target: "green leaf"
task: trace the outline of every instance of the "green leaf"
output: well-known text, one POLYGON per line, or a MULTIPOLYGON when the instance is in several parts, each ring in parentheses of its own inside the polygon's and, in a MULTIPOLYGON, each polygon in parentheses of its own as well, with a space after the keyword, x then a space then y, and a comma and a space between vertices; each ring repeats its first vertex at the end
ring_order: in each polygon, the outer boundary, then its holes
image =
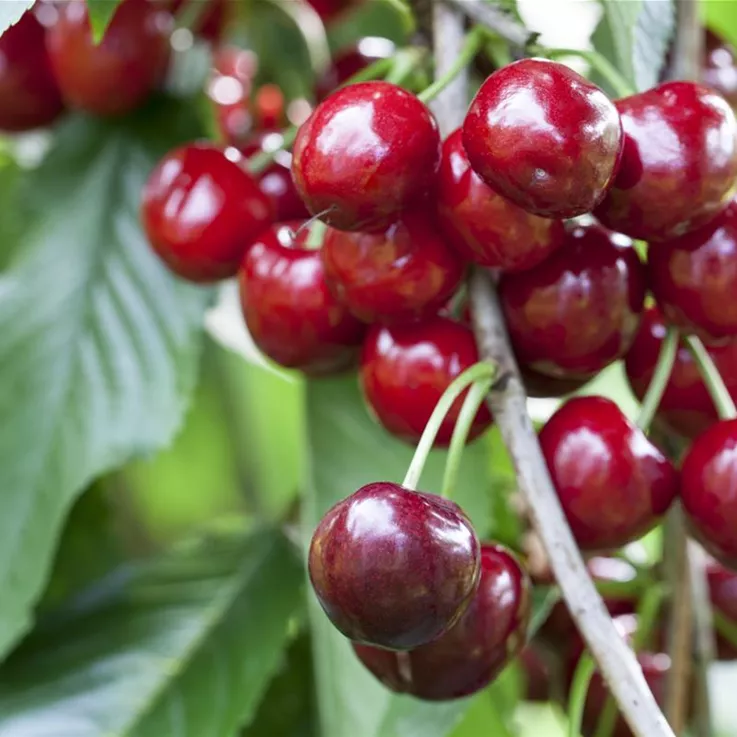
POLYGON ((725 0, 704 0, 702 6, 706 24, 734 45, 737 45, 737 3, 731 2, 725 2, 725 0))
POLYGON ((10 27, 19 21, 25 11, 31 8, 36 0, 3 0, 0 4, 0 34, 3 33, 10 27))
POLYGON ((156 159, 170 146, 197 134, 186 103, 168 102, 142 111, 139 118, 114 124, 78 117, 60 128, 54 147, 39 168, 21 177, 12 204, 24 217, 23 233, 8 235, 4 220, 0 221, 0 250, 6 250, 0 280, 0 485, 0 656, 5 652, 29 627, 32 609, 45 584, 63 522, 76 496, 93 478, 140 453, 149 453, 168 444, 180 425, 196 378, 202 318, 210 291, 182 283, 170 275, 150 249, 141 230, 138 215, 141 188, 156 159))
MULTIPOLYGON (((392 438, 371 419, 360 397, 355 375, 339 379, 311 381, 307 387, 308 437, 311 468, 311 489, 305 501, 305 519, 307 538, 329 507, 370 481, 389 480, 401 482, 412 455, 412 447, 392 438)), ((420 735, 424 737, 443 737, 453 729, 469 706, 469 700, 442 705, 425 703, 393 695, 366 671, 354 655, 346 639, 336 631, 312 596, 311 613, 322 737, 380 737, 420 735)), ((490 438, 486 435, 465 450, 456 500, 471 517, 481 538, 488 533, 491 514, 491 487, 490 438)), ((428 461, 420 486, 427 491, 439 491, 446 453, 434 452, 428 461)))
POLYGON ((7 737, 49 734, 77 737, 229 737, 251 720, 287 643, 289 627, 303 600, 303 566, 281 533, 263 532, 206 538, 155 561, 124 571, 80 600, 79 604, 31 636, 0 671, 0 734, 7 737))
POLYGON ((99 43, 102 39, 106 30, 112 19, 121 1, 122 0, 86 0, 92 33, 94 42, 99 43))
POLYGON ((653 87, 658 81, 675 27, 675 6, 673 0, 602 0, 603 13, 602 18, 592 38, 594 47, 608 58, 638 91, 653 87))

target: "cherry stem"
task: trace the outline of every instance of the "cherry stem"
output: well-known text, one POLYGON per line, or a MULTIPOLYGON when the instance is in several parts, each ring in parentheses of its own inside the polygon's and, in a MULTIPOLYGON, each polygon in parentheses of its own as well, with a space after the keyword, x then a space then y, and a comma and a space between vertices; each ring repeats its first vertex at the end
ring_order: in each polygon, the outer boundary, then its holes
POLYGON ((652 378, 642 402, 639 416, 637 420, 637 425, 643 432, 647 432, 656 414, 671 375, 677 353, 679 338, 678 330, 670 327, 662 344, 652 378))
POLYGON ((479 381, 487 381, 493 379, 496 372, 496 365, 488 361, 480 361, 467 369, 456 378, 447 388, 437 404, 425 427, 407 472, 403 481, 402 485, 410 489, 416 489, 429 454, 432 449, 439 430, 449 410, 463 392, 472 384, 479 381))
POLYGON ((568 737, 578 737, 581 733, 581 727, 589 686, 596 667, 595 661, 590 654, 586 653, 580 658, 575 671, 568 704, 568 714, 569 718, 568 737))
POLYGON ((316 217, 309 226, 309 232, 305 244, 306 249, 317 250, 322 246, 327 229, 327 225, 316 217))
POLYGON ((692 355, 719 415, 721 420, 730 420, 737 418, 737 409, 727 389, 721 376, 712 359, 700 339, 694 336, 685 336, 684 341, 692 355))
POLYGON ((620 72, 603 56, 596 51, 590 50, 560 48, 550 49, 544 47, 536 46, 531 50, 537 54, 553 60, 563 57, 575 56, 583 59, 606 80, 618 97, 625 97, 635 94, 636 91, 620 72))

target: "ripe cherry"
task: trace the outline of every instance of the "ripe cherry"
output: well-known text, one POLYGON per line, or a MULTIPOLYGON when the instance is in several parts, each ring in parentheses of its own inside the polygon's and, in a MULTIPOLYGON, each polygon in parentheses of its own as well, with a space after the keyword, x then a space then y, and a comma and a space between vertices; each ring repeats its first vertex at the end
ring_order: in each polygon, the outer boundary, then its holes
POLYGON ((616 101, 625 131, 625 145, 621 166, 613 186, 595 214, 606 226, 635 238, 646 240, 661 240, 682 235, 707 223, 725 207, 732 196, 737 172, 737 123, 733 112, 725 100, 711 89, 691 82, 668 82, 645 92, 616 101))
POLYGON ((46 43, 54 73, 64 98, 69 105, 95 114, 108 116, 119 115, 138 107, 162 81, 166 72, 170 54, 169 35, 172 28, 172 16, 161 5, 145 0, 124 0, 117 9, 100 43, 96 44, 93 39, 86 4, 83 0, 73 0, 58 7, 58 20, 47 30, 46 43))
POLYGON ((732 45, 712 30, 706 28, 705 33, 704 57, 701 78, 705 85, 715 90, 724 97, 733 108, 737 105, 737 53, 732 45))
POLYGON ((382 232, 372 233, 350 233, 330 228, 326 235, 322 252, 328 281, 338 297, 361 319, 367 322, 382 321, 407 321, 431 315, 438 311, 456 291, 463 277, 464 266, 460 258, 446 245, 430 212, 423 210, 412 210, 404 213, 401 219, 382 232))
POLYGON ((454 626, 437 639, 407 652, 396 652, 354 643, 354 650, 364 665, 392 691, 410 694, 423 700, 438 701, 456 699, 476 693, 492 682, 509 662, 520 652, 526 641, 526 631, 529 621, 531 596, 528 576, 514 555, 503 546, 485 543, 481 549, 481 573, 478 588, 469 606, 454 626))
POLYGON ((669 508, 678 491, 678 476, 670 461, 621 411, 615 403, 603 397, 588 396, 571 398, 547 421, 539 436, 541 447, 562 506, 577 542, 582 550, 592 551, 614 549, 636 540, 652 528, 669 508))
POLYGON ((283 91, 277 84, 262 84, 255 93, 253 101, 253 113, 254 123, 257 129, 263 131, 278 131, 286 125, 286 99, 283 91))
POLYGON ((148 237, 155 251, 170 268, 181 277, 196 282, 208 282, 234 276, 246 249, 260 232, 272 222, 273 216, 270 203, 249 174, 219 148, 206 144, 189 144, 174 150, 162 159, 147 180, 142 197, 142 219, 148 237))
MULTIPOLYGON (((362 351, 360 365, 360 383, 368 405, 379 421, 389 432, 411 443, 418 441, 437 403, 451 382, 480 359, 472 331, 468 326, 445 317, 436 316, 417 323, 391 326, 374 325, 369 329, 362 351)), ((440 427, 436 440, 436 446, 447 446, 450 441, 466 392, 451 407, 440 427)), ((487 407, 483 406, 479 409, 469 434, 474 439, 488 428, 492 419, 487 407)))
POLYGON ((11 132, 21 132, 48 125, 55 121, 62 112, 64 107, 57 84, 52 74, 44 41, 45 31, 33 12, 26 11, 16 25, 7 29, 0 37, 0 130, 11 132))
POLYGON ((318 105, 306 123, 301 126, 294 145, 293 174, 297 188, 312 215, 320 215, 330 226, 349 231, 381 230, 397 219, 402 211, 422 200, 433 184, 440 160, 440 139, 436 122, 428 108, 412 94, 396 85, 381 80, 352 85, 339 89, 318 105))
POLYGON ((565 232, 562 222, 532 215, 499 194, 485 183, 472 169, 463 146, 462 130, 458 129, 448 137, 443 146, 437 191, 437 204, 440 224, 449 243, 467 259, 488 267, 512 271, 527 269, 541 262, 565 241, 565 232))
POLYGON ((684 332, 697 334, 707 343, 727 342, 737 336, 737 305, 733 297, 737 291, 737 202, 733 202, 707 225, 677 238, 662 242, 648 250, 648 271, 650 286, 666 319, 684 332))
POLYGON ((602 90, 565 65, 542 59, 524 59, 503 67, 488 77, 475 96, 463 125, 463 142, 471 165, 487 184, 529 212, 545 217, 566 218, 590 212, 603 198, 615 175, 622 149, 622 129, 617 110, 602 90))
POLYGON ((511 340, 519 360, 539 373, 561 378, 589 378, 606 366, 624 355, 634 338, 643 304, 646 286, 644 268, 629 239, 596 225, 574 227, 568 234, 564 245, 538 266, 523 272, 503 274, 499 283, 499 292, 511 340))
POLYGON ((453 625, 466 609, 478 587, 481 567, 480 545, 471 524, 458 505, 435 495, 411 490, 391 482, 377 482, 366 485, 328 511, 314 533, 309 552, 309 574, 318 599, 334 625, 352 641, 393 649, 410 649, 434 640, 453 625))
POLYGON ((692 531, 710 553, 729 568, 737 568, 737 459, 737 420, 719 421, 694 440, 683 461, 681 473, 681 499, 692 531))
POLYGON ((260 234, 246 252, 239 273, 241 302, 247 327, 257 346, 269 357, 282 366, 299 369, 311 375, 331 373, 345 369, 357 358, 366 327, 354 317, 333 297, 326 285, 319 251, 305 246, 310 231, 301 220, 272 226, 260 234))
MULTIPOLYGON (((714 609, 727 619, 732 624, 737 626, 737 572, 722 565, 714 559, 709 559, 706 566, 706 573, 711 602, 714 609)), ((737 646, 717 632, 716 642, 718 659, 723 660, 737 660, 737 646)))

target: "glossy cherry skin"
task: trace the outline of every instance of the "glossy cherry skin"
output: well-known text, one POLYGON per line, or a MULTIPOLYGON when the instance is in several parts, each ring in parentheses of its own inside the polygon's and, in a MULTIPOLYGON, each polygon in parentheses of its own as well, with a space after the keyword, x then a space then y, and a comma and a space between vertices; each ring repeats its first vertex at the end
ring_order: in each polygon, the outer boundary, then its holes
POLYGON ((356 360, 367 327, 355 318, 335 298, 327 288, 319 251, 305 247, 309 232, 303 220, 273 225, 260 234, 246 252, 239 271, 239 283, 242 309, 249 332, 260 350, 277 363, 285 367, 298 369, 309 375, 322 375, 344 370, 356 360))
POLYGON ((282 134, 266 132, 253 135, 240 149, 244 156, 248 158, 264 151, 276 151, 272 164, 255 176, 263 193, 270 201, 275 214, 276 222, 282 222, 310 217, 305 206, 296 191, 291 175, 292 156, 290 152, 281 148, 283 139, 282 134))
POLYGON ((733 193, 737 169, 737 125, 734 114, 726 101, 711 89, 691 82, 667 82, 648 91, 616 101, 625 133, 625 143, 621 166, 613 186, 595 214, 607 227, 635 238, 651 241, 676 237, 704 225, 726 207, 733 193))
POLYGON ((352 85, 339 89, 318 105, 308 120, 300 127, 293 149, 293 176, 299 193, 313 215, 318 215, 331 226, 346 231, 375 231, 385 228, 397 219, 404 210, 424 199, 433 184, 439 165, 441 144, 436 121, 427 107, 412 94, 391 83, 376 81, 352 85))
POLYGON ((524 270, 536 265, 562 245, 565 239, 565 232, 562 222, 532 215, 499 194, 485 183, 471 167, 463 146, 462 130, 458 129, 447 138, 443 146, 437 188, 437 205, 440 224, 448 241, 464 258, 484 266, 511 271, 524 270))
POLYGON ((22 132, 51 124, 59 117, 64 107, 57 84, 52 74, 44 40, 46 32, 32 11, 27 11, 17 23, 6 30, 0 37, 0 130, 8 132, 22 132))
POLYGON ((546 423, 539 435, 542 450, 562 506, 577 542, 582 550, 593 551, 618 548, 637 539, 654 527, 670 506, 678 491, 678 475, 667 457, 649 441, 643 432, 627 419, 615 403, 603 397, 587 396, 569 399, 546 423))
POLYGON ((465 612, 454 626, 437 639, 407 652, 394 652, 374 647, 354 644, 354 650, 363 664, 392 691, 410 694, 417 698, 430 701, 452 700, 473 694, 486 687, 521 650, 525 644, 530 612, 530 583, 526 573, 514 555, 503 546, 485 543, 481 549, 481 574, 477 592, 465 612))
POLYGON ((733 108, 737 105, 737 55, 733 46, 713 31, 705 28, 704 58, 702 68, 701 81, 707 86, 712 88, 724 97, 733 108))
POLYGON ((737 336, 737 305, 734 298, 737 293, 737 202, 733 202, 707 225, 677 238, 661 242, 648 250, 648 273, 650 287, 666 319, 685 333, 695 333, 707 343, 725 343, 737 336))
MULTIPOLYGON (((681 343, 678 348, 673 369, 658 409, 657 419, 686 438, 694 438, 717 421, 718 417, 709 393, 701 378, 699 370, 686 346, 681 343)), ((625 367, 630 385, 637 397, 642 400, 651 381, 658 358, 661 346, 667 331, 662 315, 656 306, 651 306, 645 310, 638 333, 625 359, 625 367)), ((737 340, 722 346, 706 346, 707 350, 724 380, 733 399, 737 402, 737 340)))
POLYGON ((346 304, 354 314, 366 322, 385 321, 408 321, 432 315, 442 307, 458 288, 464 273, 464 266, 460 258, 446 245, 430 212, 417 210, 406 212, 399 221, 379 233, 350 233, 330 228, 326 234, 322 252, 328 281, 340 300, 346 304))
POLYGON ((622 129, 617 110, 602 90, 565 65, 542 59, 524 59, 503 67, 487 78, 475 96, 463 124, 463 142, 471 165, 487 184, 528 212, 545 217, 566 218, 590 212, 603 198, 615 175, 622 151, 622 129))
POLYGON ((478 588, 481 568, 480 545, 471 524, 458 505, 436 495, 413 491, 391 482, 377 482, 366 485, 328 511, 313 534, 308 560, 310 578, 318 599, 333 624, 347 637, 356 642, 391 649, 412 649, 435 639, 452 626, 467 608, 478 588))
POLYGON ((737 420, 719 421, 694 440, 683 461, 681 472, 681 493, 682 503, 692 532, 715 558, 732 569, 737 569, 737 420))
MULTIPOLYGON (((361 354, 359 379, 367 404, 381 424, 391 433, 413 444, 417 443, 437 403, 451 382, 465 370, 480 360, 472 330, 466 325, 446 317, 436 316, 419 322, 392 326, 373 325, 368 331, 361 354)), ((465 397, 466 391, 451 407, 441 425, 436 440, 436 446, 448 446, 465 397)), ((490 426, 492 419, 487 407, 482 404, 470 429, 469 438, 475 438, 490 426)))
POLYGON ((235 275, 245 250, 260 232, 274 221, 271 204, 251 176, 220 149, 208 144, 189 144, 174 150, 162 159, 148 178, 142 194, 142 219, 146 233, 153 248, 171 270, 183 278, 195 282, 210 282, 235 275))
POLYGON ((499 292, 511 340, 520 361, 540 373, 560 378, 589 378, 626 353, 636 333, 645 295, 646 283, 644 267, 628 238, 610 232, 598 225, 578 226, 569 232, 565 244, 538 266, 523 272, 501 275, 499 292))
POLYGON ((96 45, 93 39, 85 1, 73 0, 59 6, 57 21, 47 30, 46 43, 53 71, 67 105, 98 115, 113 116, 122 114, 139 106, 162 81, 167 69, 170 54, 169 35, 172 29, 172 16, 161 5, 145 0, 124 0, 117 9, 100 43, 96 45))

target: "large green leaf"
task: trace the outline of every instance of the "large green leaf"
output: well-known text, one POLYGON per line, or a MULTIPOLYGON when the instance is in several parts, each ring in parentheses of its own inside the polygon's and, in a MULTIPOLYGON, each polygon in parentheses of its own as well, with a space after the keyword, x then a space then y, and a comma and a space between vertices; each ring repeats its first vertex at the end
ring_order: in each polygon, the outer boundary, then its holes
POLYGON ((278 532, 266 531, 245 536, 241 534, 213 536, 153 562, 123 571, 79 601, 77 606, 43 626, 22 645, 0 672, 0 735, 13 737, 231 737, 252 718, 287 644, 290 624, 303 603, 303 574, 300 560, 284 537, 278 532))
POLYGON ((203 312, 210 292, 184 284, 171 276, 149 249, 139 225, 138 212, 141 187, 154 162, 169 146, 197 133, 186 105, 171 103, 143 110, 140 118, 113 125, 75 117, 59 130, 55 145, 40 167, 20 179, 12 206, 25 217, 21 236, 9 235, 0 217, 0 264, 0 378, 0 592, 0 656, 29 626, 32 608, 44 585, 62 524, 77 494, 97 475, 126 461, 136 453, 148 453, 167 444, 179 427, 196 377, 203 312))
POLYGON ((35 0, 3 0, 0 4, 0 34, 13 25, 21 18, 24 12, 33 6, 35 0))

